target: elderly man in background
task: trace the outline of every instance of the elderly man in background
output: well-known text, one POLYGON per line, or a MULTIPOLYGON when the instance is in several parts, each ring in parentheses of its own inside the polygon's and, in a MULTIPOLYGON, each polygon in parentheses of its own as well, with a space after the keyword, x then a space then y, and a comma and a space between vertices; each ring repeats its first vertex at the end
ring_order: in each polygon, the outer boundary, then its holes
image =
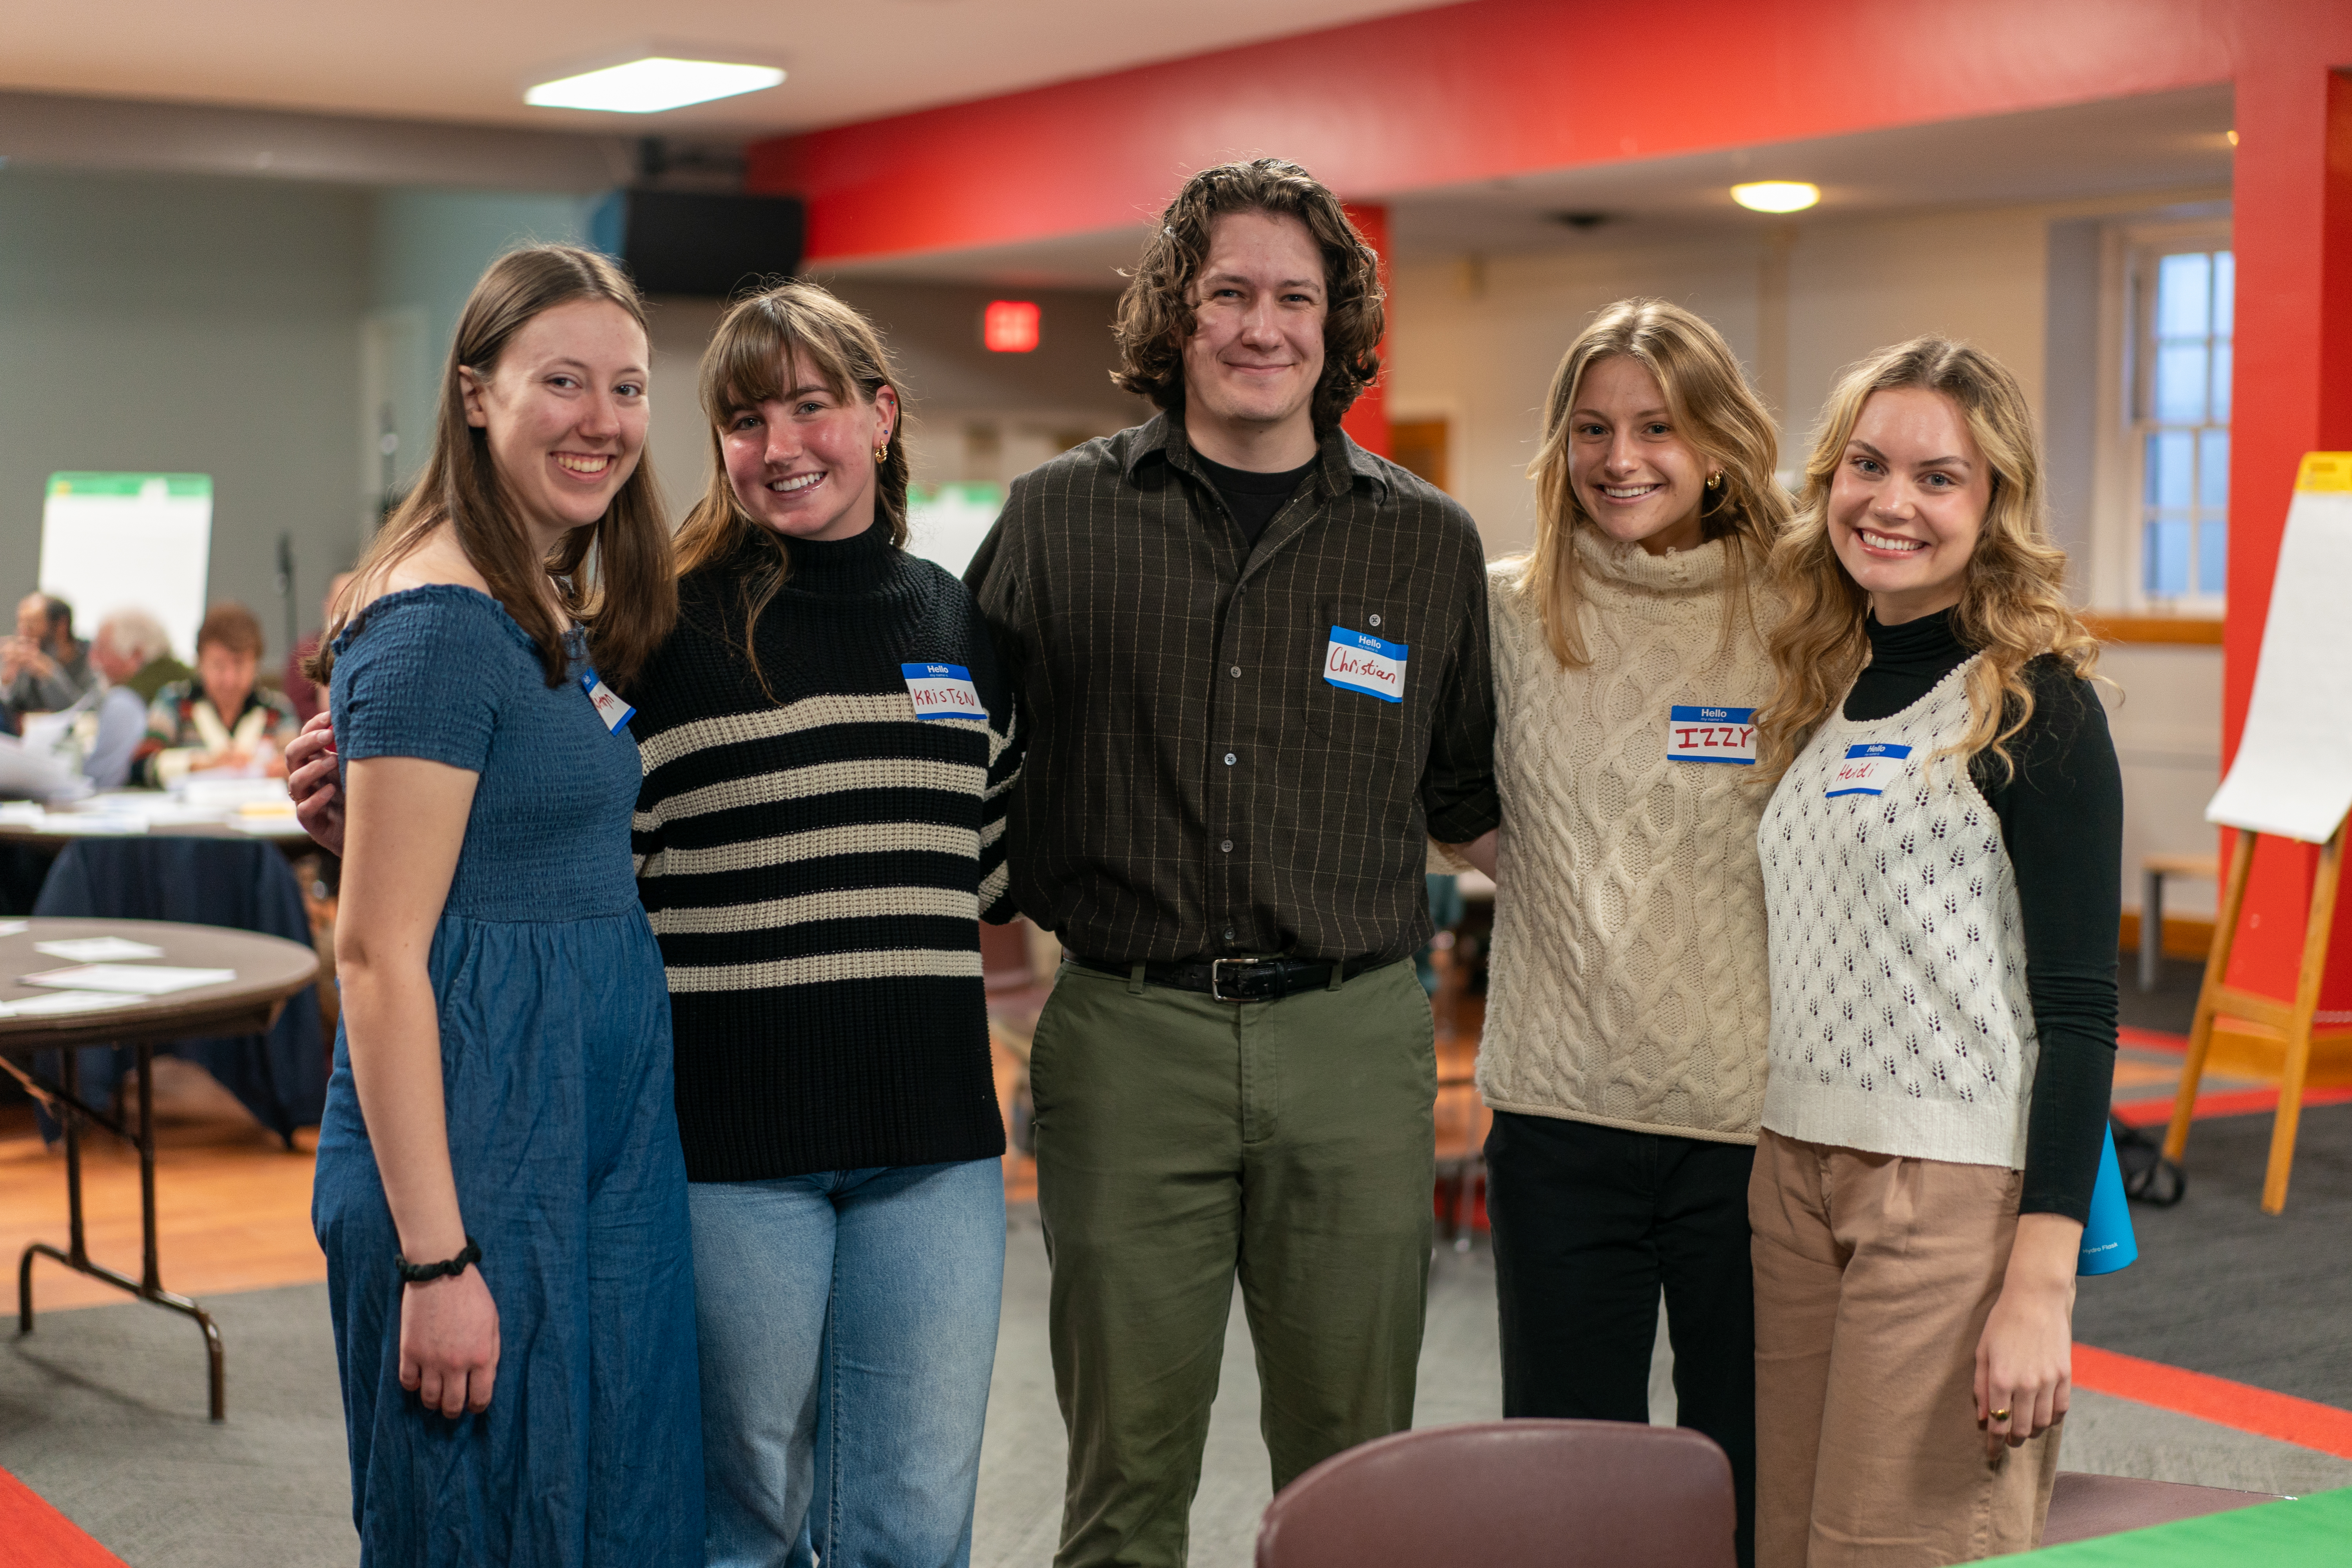
POLYGON ((70 605, 55 596, 35 592, 18 603, 16 636, 0 640, 0 699, 12 713, 60 711, 96 689, 100 679, 90 668, 88 647, 73 637, 70 605))
POLYGON ((192 678, 193 672, 171 655, 168 635, 159 620, 145 610, 128 608, 114 611, 101 621, 90 646, 90 660, 108 685, 97 706, 98 729, 84 762, 83 774, 99 790, 119 789, 128 783, 135 753, 147 729, 149 703, 164 684, 192 678))

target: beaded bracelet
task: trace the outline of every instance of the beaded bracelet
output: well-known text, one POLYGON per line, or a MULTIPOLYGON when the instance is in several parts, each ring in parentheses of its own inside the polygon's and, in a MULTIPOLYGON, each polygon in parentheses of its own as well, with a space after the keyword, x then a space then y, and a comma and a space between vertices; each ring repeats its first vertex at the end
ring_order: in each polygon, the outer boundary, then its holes
POLYGON ((481 1250, 478 1243, 468 1234, 464 1248, 452 1258, 435 1263, 412 1264, 404 1256, 395 1255, 396 1267, 403 1282, 419 1283, 462 1273, 467 1267, 480 1261, 481 1250))

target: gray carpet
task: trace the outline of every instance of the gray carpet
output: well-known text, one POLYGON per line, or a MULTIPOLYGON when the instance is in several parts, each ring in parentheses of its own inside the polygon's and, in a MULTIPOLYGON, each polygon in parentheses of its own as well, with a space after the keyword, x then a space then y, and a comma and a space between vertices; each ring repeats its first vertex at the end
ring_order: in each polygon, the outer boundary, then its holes
MULTIPOLYGON (((44 1315, 37 1333, 0 1349, 0 1461, 136 1568, 346 1568, 355 1561, 332 1353, 321 1287, 301 1287, 213 1299, 228 1345, 230 1421, 220 1428, 205 1422, 200 1342, 184 1320, 134 1303, 44 1315)), ((1054 1398, 1045 1333, 1046 1266, 1033 1209, 1014 1211, 1008 1243, 1005 1307, 983 1456, 973 1558, 974 1568, 1037 1568, 1049 1562, 1059 1522, 1065 1442, 1054 1398)), ((2290 1493, 2352 1485, 2352 1463, 2124 1401, 2082 1394, 2066 1429, 2064 1468, 2290 1493)), ((1251 1352, 1236 1304, 1192 1523, 1192 1562, 1204 1568, 1244 1568, 1269 1488, 1251 1352)), ((1500 1412, 1492 1265, 1484 1248, 1463 1254, 1442 1250, 1433 1272, 1416 1419, 1424 1426, 1492 1417, 1500 1412)), ((2308 1245, 2304 1233, 2249 1223, 2244 1206, 2223 1209, 2253 1241, 2221 1278, 2289 1279, 2295 1292, 2327 1287, 2300 1315, 2282 1285, 2247 1293, 2278 1300, 2290 1322, 2343 1309, 2342 1275, 2303 1270, 2279 1244, 2308 1245)), ((2152 1355, 2151 1341, 2128 1342, 2109 1315, 2086 1342, 2152 1355)), ((2168 1256, 2140 1216, 2147 1268, 2168 1256)), ((2095 1299, 2086 1280, 2084 1299, 2105 1310, 2134 1293, 2111 1289, 2095 1299)), ((1661 1357, 1653 1404, 1669 1405, 1661 1357)), ((2198 1365, 2183 1350, 2165 1358, 2198 1365)))

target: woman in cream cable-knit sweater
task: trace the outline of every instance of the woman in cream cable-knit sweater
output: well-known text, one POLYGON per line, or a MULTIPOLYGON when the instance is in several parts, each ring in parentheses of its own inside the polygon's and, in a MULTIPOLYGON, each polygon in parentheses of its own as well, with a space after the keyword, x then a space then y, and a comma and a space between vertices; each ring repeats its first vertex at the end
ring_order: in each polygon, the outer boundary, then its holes
POLYGON ((1773 476, 1774 428, 1719 334, 1697 316, 1663 300, 1628 300, 1604 310, 1570 347, 1553 380, 1535 478, 1541 520, 1533 554, 1491 569, 1502 828, 1464 850, 1498 880, 1496 924, 1478 1084, 1496 1118, 1486 1144, 1507 1415, 1643 1420, 1660 1288, 1667 1299, 1681 1421, 1716 1439, 1731 1458, 1738 1492, 1740 1560, 1748 1562, 1754 1464, 1751 1291, 1746 1196, 1763 1091, 1769 1010, 1751 712, 1772 685, 1764 639, 1774 614, 1760 576, 1788 506, 1773 476))

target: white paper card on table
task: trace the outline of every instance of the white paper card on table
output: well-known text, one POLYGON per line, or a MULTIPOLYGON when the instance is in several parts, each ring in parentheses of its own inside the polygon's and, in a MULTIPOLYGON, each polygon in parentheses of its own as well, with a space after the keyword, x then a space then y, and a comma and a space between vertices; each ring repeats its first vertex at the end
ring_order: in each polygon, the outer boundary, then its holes
POLYGON ((135 996, 115 993, 69 990, 0 1003, 0 1016, 32 1016, 77 1013, 131 1005, 139 999, 135 996))
POLYGON ((104 936, 36 942, 35 951, 49 955, 86 963, 163 957, 163 949, 116 936, 104 936))
POLYGON ((29 929, 29 921, 15 919, 14 921, 0 921, 0 937, 5 937, 21 934, 29 929))
POLYGON ((2352 584, 2352 453, 2311 453, 2305 458, 2288 514, 2245 726, 2230 771, 2205 812, 2208 822, 2315 843, 2325 843, 2352 807, 2352 663, 2343 645, 2344 599, 2352 584))
POLYGON ((91 814, 49 814, 36 826, 38 832, 54 835, 111 837, 144 835, 148 830, 149 823, 142 816, 91 814))
POLYGON ((236 973, 232 969, 180 967, 153 965, 89 964, 23 975, 22 983, 57 988, 113 992, 137 995, 157 995, 234 981, 236 973))

